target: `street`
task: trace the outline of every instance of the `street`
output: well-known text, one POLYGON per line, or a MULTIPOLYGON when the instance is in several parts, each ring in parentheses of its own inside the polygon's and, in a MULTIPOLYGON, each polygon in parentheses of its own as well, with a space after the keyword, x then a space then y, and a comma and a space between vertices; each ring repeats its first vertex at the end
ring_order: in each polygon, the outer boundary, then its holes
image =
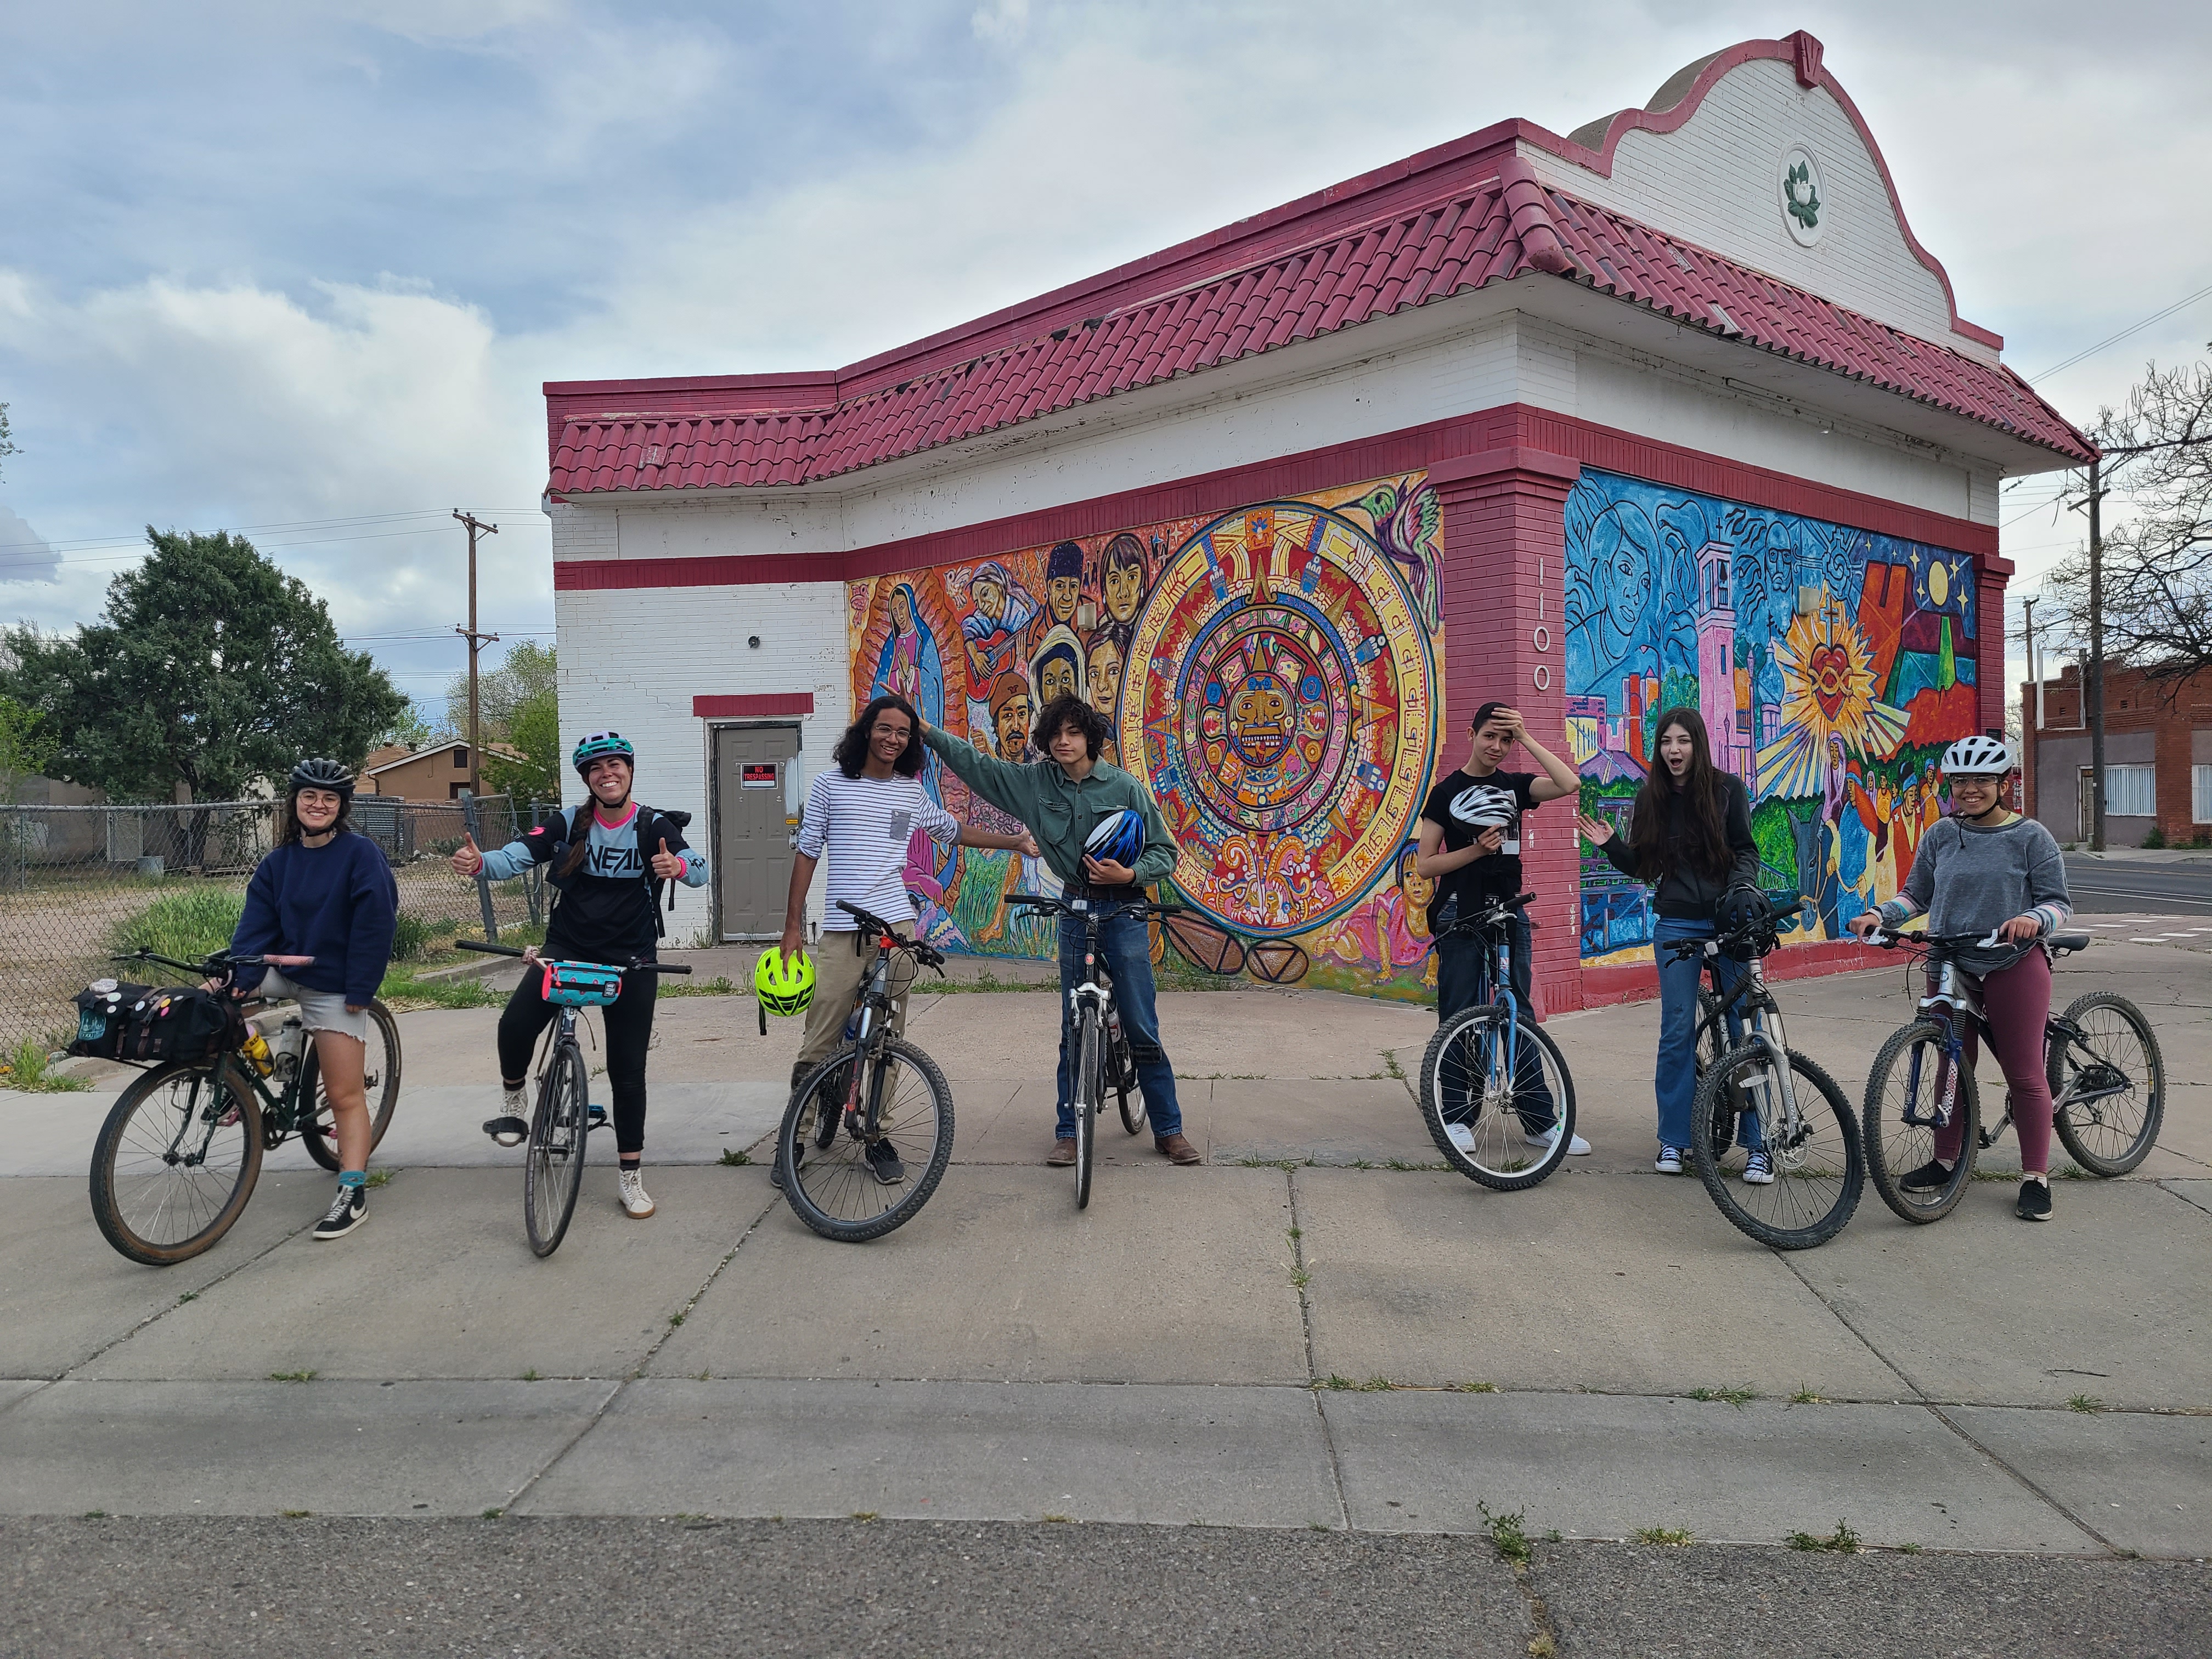
POLYGON ((2170 862, 2098 858, 2069 854, 2065 860, 2069 888, 2076 912, 2083 915, 2176 912, 2212 917, 2212 853, 2170 862))

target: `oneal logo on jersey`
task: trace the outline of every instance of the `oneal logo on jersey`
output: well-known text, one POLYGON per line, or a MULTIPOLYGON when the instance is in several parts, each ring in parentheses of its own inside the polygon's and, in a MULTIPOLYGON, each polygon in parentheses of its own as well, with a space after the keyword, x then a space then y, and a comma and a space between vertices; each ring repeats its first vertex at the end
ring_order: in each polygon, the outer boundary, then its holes
POLYGON ((622 848, 595 843, 590 849, 587 866, 589 874, 604 878, 619 878, 639 876, 645 866, 635 843, 622 848))

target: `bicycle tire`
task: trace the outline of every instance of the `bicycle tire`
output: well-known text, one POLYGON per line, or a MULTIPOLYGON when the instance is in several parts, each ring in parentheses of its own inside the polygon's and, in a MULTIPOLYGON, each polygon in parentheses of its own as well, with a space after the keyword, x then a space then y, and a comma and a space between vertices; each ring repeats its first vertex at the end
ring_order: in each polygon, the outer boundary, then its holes
MULTIPOLYGON (((1814 1248, 1832 1239, 1849 1221, 1863 1194, 1864 1163, 1857 1120, 1840 1088, 1823 1068, 1796 1050, 1785 1050, 1802 1121, 1801 1133, 1787 1146, 1766 1127, 1766 1112, 1746 1097, 1748 1069, 1771 1069, 1765 1047, 1748 1042, 1732 1050, 1704 1075, 1692 1105, 1692 1158, 1707 1192, 1724 1217, 1747 1237, 1777 1249, 1814 1248), (1759 1115, 1775 1177, 1771 1184, 1755 1186, 1741 1182, 1735 1127, 1745 1110, 1759 1115), (1819 1212, 1799 1208, 1800 1224, 1785 1226, 1769 1218, 1773 1210, 1791 1207, 1801 1185, 1819 1212), (1832 1180, 1832 1192, 1811 1184, 1832 1180), (1770 1214, 1756 1212, 1763 1199, 1770 1214)), ((1770 1088, 1765 1100, 1779 1108, 1770 1088)))
MULTIPOLYGON (((1440 1026, 1425 1050, 1419 1072, 1419 1105, 1432 1140, 1450 1167, 1487 1188, 1502 1192, 1523 1191, 1541 1182, 1565 1161, 1574 1134, 1576 1108, 1573 1083, 1561 1052, 1547 1033, 1523 1012, 1516 1021, 1516 1042, 1532 1042, 1553 1104, 1553 1114, 1562 1131, 1533 1158, 1522 1136, 1522 1121, 1509 1104, 1501 1110, 1495 1102, 1504 1083, 1487 1075, 1494 1067, 1494 1050, 1489 1047, 1489 1031, 1503 1021, 1498 1006, 1487 1004, 1468 1009, 1440 1026), (1483 1078, 1484 1102, 1475 1110, 1473 1149, 1462 1148, 1450 1138, 1443 1100, 1452 1091, 1470 1089, 1478 1075, 1483 1078)), ((1516 1051, 1516 1073, 1527 1063, 1516 1051)))
POLYGON ((1939 1073, 1929 1069, 1945 1061, 1942 1029, 1933 1021, 1919 1020, 1894 1032, 1879 1053, 1869 1073, 1861 1112, 1862 1142, 1867 1171, 1887 1206, 1902 1219, 1921 1225, 1938 1220, 1956 1206, 1970 1182, 1978 1149, 1978 1091, 1972 1066, 1961 1064, 1955 1071, 1958 1095, 1953 1115, 1962 1119, 1960 1153, 1946 1187, 1923 1194, 1906 1193, 1899 1181, 1934 1158, 1932 1127, 1903 1121, 1903 1097, 1892 1100, 1891 1079, 1902 1066, 1908 1083, 1912 1077, 1913 1050, 1920 1050, 1921 1075, 1931 1080, 1919 1086, 1931 1090, 1939 1073))
POLYGON ((1091 1197, 1095 1157, 1096 1121, 1103 1093, 1103 1033, 1095 1010, 1086 1006, 1079 1018, 1073 1102, 1076 1119, 1076 1158, 1074 1166, 1077 1209, 1086 1209, 1091 1197))
MULTIPOLYGON (((843 1149, 853 1143, 839 1134, 849 1067, 858 1052, 851 1048, 831 1054, 805 1076, 793 1095, 777 1133, 775 1157, 785 1200, 801 1220, 817 1234, 840 1243, 862 1243, 882 1237, 912 1218, 933 1195, 948 1167, 955 1135, 952 1094, 941 1070, 927 1054, 901 1037, 884 1038, 878 1059, 915 1076, 927 1097, 933 1119, 925 1131, 930 1145, 919 1176, 908 1176, 896 1201, 872 1215, 839 1214, 830 1203, 845 1194, 870 1191, 872 1172, 858 1180, 846 1179, 866 1158, 831 1159, 818 1143, 817 1130, 824 1121, 830 1125, 829 1148, 843 1149)), ((883 1117, 898 1113, 900 1102, 878 1110, 878 1132, 896 1142, 902 1129, 882 1127, 883 1117)))
MULTIPOLYGON (((395 1018, 380 1000, 372 1000, 366 1009, 371 1033, 364 1051, 365 1091, 371 1115, 372 1154, 381 1141, 394 1115, 399 1091, 401 1067, 399 1036, 395 1018), (379 1043, 385 1057, 380 1067, 377 1058, 379 1043)), ((301 1142, 315 1162, 327 1171, 337 1172, 340 1167, 335 1137, 335 1121, 326 1103, 316 1095, 319 1067, 318 1050, 310 1032, 301 1057, 300 1098, 315 1103, 315 1109, 300 1132, 301 1142)))
POLYGON ((241 1213, 260 1172, 264 1152, 262 1116, 258 1098, 226 1058, 211 1069, 179 1064, 145 1073, 128 1086, 111 1109, 95 1141, 90 1171, 91 1208, 100 1233, 118 1253, 145 1266, 167 1266, 198 1256, 220 1241, 241 1213), (202 1162, 187 1169, 167 1160, 179 1112, 205 1124, 217 1098, 229 1102, 216 1115, 236 1111, 230 1124, 214 1123, 200 1142, 202 1162), (161 1097, 178 1083, 195 1079, 206 1079, 214 1092, 204 1105, 195 1087, 183 1102, 161 1097), (212 1167, 204 1154, 220 1141, 224 1150, 212 1167), (158 1223, 173 1215, 175 1224, 155 1231, 158 1223))
POLYGON ((1115 1085, 1119 1114, 1127 1134, 1134 1136, 1142 1133, 1146 1125, 1148 1108, 1135 1074, 1134 1062, 1125 1037, 1115 1045, 1115 1085))
MULTIPOLYGON (((2131 1066, 2112 1048, 2099 1050, 2093 1032, 2083 1036, 2095 1062, 2128 1078, 2128 1097, 2140 1102, 2141 1121, 2130 1133, 2113 1127, 2127 1121, 2111 1103, 2116 1097, 2101 1091, 2116 1085, 2118 1077, 2094 1078, 2079 1056, 2075 1038, 2047 1045, 2047 1076, 2054 1106, 2054 1129, 2067 1152, 2080 1166, 2103 1178, 2116 1178, 2135 1170, 2154 1145, 2162 1126, 2166 1079, 2161 1051, 2146 1016, 2131 1001, 2117 994, 2100 992, 2076 998, 2060 1018, 2075 1029, 2100 1010, 2111 1010, 2138 1048, 2138 1065, 2131 1066), (2069 1091, 2078 1097, 2084 1085, 2100 1091, 2094 1098, 2068 1098, 2069 1091), (2106 1136, 2124 1134, 2116 1146, 2106 1136)), ((2116 1030, 2111 1035, 2116 1048, 2123 1035, 2116 1030)))
POLYGON ((1720 998, 1706 985, 1701 982, 1698 992, 1698 1015, 1699 1036, 1695 1048, 1696 1073, 1699 1080, 1727 1053, 1729 1046, 1726 1022, 1714 1018, 1722 1005, 1720 998))
POLYGON ((562 1242, 576 1206, 587 1149, 587 1078, 581 1051, 571 1044, 556 1046, 540 1088, 526 1146, 525 1172, 526 1228, 532 1251, 541 1258, 550 1255, 562 1242))

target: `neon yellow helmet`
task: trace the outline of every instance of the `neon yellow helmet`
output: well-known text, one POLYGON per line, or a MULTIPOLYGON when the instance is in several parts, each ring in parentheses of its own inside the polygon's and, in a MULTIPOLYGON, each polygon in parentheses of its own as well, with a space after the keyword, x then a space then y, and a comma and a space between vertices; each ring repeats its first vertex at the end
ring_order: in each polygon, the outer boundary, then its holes
POLYGON ((811 1005, 817 973, 811 959, 802 954, 787 958, 779 947, 771 947, 757 960, 753 981, 760 1005, 765 1012, 783 1016, 800 1014, 811 1005))

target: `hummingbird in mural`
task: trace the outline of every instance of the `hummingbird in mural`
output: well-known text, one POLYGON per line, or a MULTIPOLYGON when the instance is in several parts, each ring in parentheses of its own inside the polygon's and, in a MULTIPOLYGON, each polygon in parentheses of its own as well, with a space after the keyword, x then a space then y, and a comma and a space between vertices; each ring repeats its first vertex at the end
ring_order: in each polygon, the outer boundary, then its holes
POLYGON ((1430 551, 1440 524, 1441 506, 1435 491, 1425 485, 1409 491, 1401 484, 1382 484, 1352 505, 1369 516, 1377 545, 1401 570, 1425 627, 1434 631, 1439 623, 1437 586, 1430 562, 1430 551))

